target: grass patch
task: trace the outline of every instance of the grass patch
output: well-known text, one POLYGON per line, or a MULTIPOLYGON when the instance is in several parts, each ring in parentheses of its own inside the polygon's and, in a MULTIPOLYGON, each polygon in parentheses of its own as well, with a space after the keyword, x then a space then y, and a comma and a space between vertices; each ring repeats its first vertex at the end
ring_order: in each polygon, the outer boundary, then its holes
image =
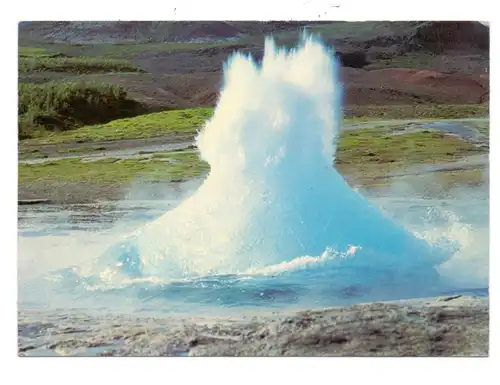
POLYGON ((195 135, 197 130, 203 125, 205 121, 211 117, 213 110, 212 108, 197 108, 193 109, 168 111, 144 115, 132 118, 121 119, 112 121, 106 124, 88 126, 72 131, 58 133, 54 133, 46 137, 23 142, 26 144, 52 144, 72 142, 88 142, 104 140, 112 140, 142 138, 161 136, 169 134, 186 134, 195 135))
POLYGON ((345 117, 350 118, 355 118, 359 120, 386 119, 459 119, 477 117, 489 117, 489 109, 488 105, 482 104, 458 105, 452 105, 438 104, 434 105, 420 104, 418 105, 402 105, 372 106, 368 105, 364 106, 347 106, 344 110, 345 117))
MULTIPOLYGON (((341 134, 336 162, 339 169, 344 172, 357 171, 361 170, 365 176, 418 163, 432 163, 450 161, 478 151, 474 146, 455 137, 448 136, 438 132, 422 132, 394 135, 388 130, 363 129, 358 131, 346 131, 341 134)), ((35 182, 66 181, 118 182, 127 182, 136 179, 165 181, 184 180, 201 175, 210 168, 195 152, 174 152, 166 154, 156 154, 150 159, 129 159, 118 161, 114 158, 93 162, 83 162, 79 159, 66 159, 40 164, 19 164, 19 183, 35 182)))
POLYGON ((19 47, 18 50, 18 57, 21 58, 52 58, 65 56, 65 55, 58 52, 50 52, 43 48, 29 47, 19 47))
MULTIPOLYGON (((86 57, 115 58, 124 59, 133 57, 144 53, 151 52, 194 51, 206 48, 235 45, 235 42, 215 42, 213 43, 145 43, 135 44, 131 43, 109 44, 104 43, 100 44, 36 44, 41 47, 36 49, 42 49, 47 52, 58 52, 68 56, 86 57)), ((33 48, 27 48, 32 50, 33 48)))
POLYGON ((208 165, 200 160, 196 154, 177 154, 171 156, 172 162, 161 160, 128 159, 120 161, 114 158, 91 162, 81 162, 81 159, 65 159, 39 164, 19 164, 19 183, 60 181, 75 182, 87 181, 94 183, 120 183, 132 181, 136 179, 162 181, 180 181, 199 176, 210 169, 208 165))
POLYGON ((474 145, 454 136, 447 135, 441 132, 425 131, 394 135, 390 129, 362 129, 360 130, 342 132, 339 142, 336 161, 337 165, 355 165, 378 164, 393 165, 398 167, 418 163, 435 163, 452 161, 464 156, 480 152, 474 145))
POLYGON ((144 110, 139 103, 128 98, 124 88, 115 85, 101 84, 94 84, 82 82, 51 82, 42 84, 19 84, 18 95, 19 139, 25 139, 40 136, 47 132, 53 132, 69 130, 85 125, 106 122, 122 117, 135 115, 144 110))
POLYGON ((66 72, 80 74, 129 72, 139 72, 140 70, 137 66, 125 60, 77 57, 61 57, 34 56, 30 57, 19 57, 19 73, 47 72, 66 72))
MULTIPOLYGON (((213 108, 193 108, 195 109, 177 110, 148 114, 131 118, 117 120, 104 124, 86 126, 70 132, 64 132, 52 133, 47 136, 25 141, 24 144, 52 144, 76 142, 90 142, 104 140, 135 139, 171 135, 195 135, 198 129, 202 127, 205 121, 212 116, 213 108)), ((344 124, 373 120, 410 119, 458 119, 488 115, 488 107, 483 105, 426 105, 410 106, 399 105, 395 106, 346 106, 344 113, 344 124)))

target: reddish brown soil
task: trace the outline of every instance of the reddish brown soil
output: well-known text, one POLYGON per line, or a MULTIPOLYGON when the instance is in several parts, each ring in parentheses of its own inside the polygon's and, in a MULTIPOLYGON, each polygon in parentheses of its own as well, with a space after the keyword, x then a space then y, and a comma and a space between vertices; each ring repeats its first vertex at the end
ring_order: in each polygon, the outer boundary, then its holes
MULTIPOLYGON (((377 69, 342 67, 341 78, 345 87, 345 103, 361 105, 368 104, 378 105, 427 103, 432 104, 473 104, 488 101, 489 91, 488 60, 477 60, 477 56, 457 55, 436 55, 427 68, 397 68, 377 69)), ((251 54, 259 61, 262 56, 262 48, 254 45, 249 46, 235 45, 228 47, 207 48, 197 51, 143 53, 132 59, 135 63, 148 72, 161 77, 161 81, 155 83, 159 91, 155 94, 159 101, 169 98, 169 105, 176 105, 182 107, 214 105, 220 87, 223 64, 235 49, 251 54)), ((144 92, 150 93, 150 87, 143 83, 144 92)))
POLYGON ((447 74, 430 70, 399 68, 367 71, 362 69, 351 69, 345 68, 342 72, 342 79, 346 85, 345 99, 347 104, 403 104, 426 103, 451 104, 467 104, 482 103, 484 96, 489 90, 487 79, 476 75, 454 74, 447 74))

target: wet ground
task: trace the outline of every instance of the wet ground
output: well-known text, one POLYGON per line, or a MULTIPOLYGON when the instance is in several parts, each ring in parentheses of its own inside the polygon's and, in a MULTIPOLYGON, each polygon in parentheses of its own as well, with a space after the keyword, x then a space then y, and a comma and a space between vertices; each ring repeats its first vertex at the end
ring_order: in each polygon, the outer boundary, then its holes
POLYGON ((458 161, 438 164, 428 164, 416 165, 407 169, 403 172, 392 172, 379 177, 375 177, 375 179, 392 178, 397 177, 421 175, 425 174, 441 172, 464 171, 468 170, 485 169, 489 168, 489 154, 481 154, 466 157, 458 161))
POLYGON ((192 151, 193 142, 184 142, 169 143, 162 143, 143 145, 138 145, 134 147, 99 150, 90 152, 88 151, 77 151, 61 154, 49 156, 30 158, 27 155, 27 159, 20 159, 18 163, 27 164, 36 164, 45 163, 62 159, 81 159, 85 162, 93 161, 97 161, 110 158, 115 158, 120 160, 125 159, 142 158, 146 158, 156 154, 166 153, 174 151, 192 151))
POLYGON ((45 234, 60 235, 70 231, 93 231, 97 232, 111 228, 118 221, 127 222, 129 227, 133 228, 138 223, 156 218, 177 204, 177 200, 122 201, 114 202, 110 201, 90 204, 71 204, 67 205, 49 204, 30 207, 20 206, 18 212, 18 228, 20 236, 41 236, 45 234))
POLYGON ((481 145, 488 143, 489 133, 489 118, 469 118, 471 119, 449 120, 441 120, 437 121, 427 120, 418 121, 412 120, 399 120, 377 121, 372 121, 355 124, 347 125, 342 128, 345 130, 351 130, 367 128, 382 127, 386 127, 395 129, 402 133, 429 130, 434 130, 456 135, 464 140, 472 142, 481 145))
MULTIPOLYGON (((131 221, 133 226, 139 222, 156 218, 179 203, 181 199, 202 184, 202 178, 184 183, 153 183, 140 185, 137 191, 132 191, 121 200, 113 201, 100 201, 92 203, 72 204, 55 204, 49 203, 37 205, 19 205, 18 210, 18 227, 21 235, 29 236, 32 228, 43 227, 48 227, 38 233, 78 230, 99 230, 111 227, 117 220, 131 221)), ((416 165, 402 172, 393 172, 379 178, 384 179, 391 179, 391 185, 397 187, 401 181, 407 187, 415 186, 409 190, 410 195, 418 192, 418 185, 439 184, 438 180, 432 179, 434 174, 456 171, 473 170, 480 170, 482 174, 475 182, 487 196, 489 177, 489 156, 484 154, 471 156, 458 161, 449 163, 416 165)), ((369 186, 365 188, 369 196, 388 195, 380 191, 372 191, 369 186)), ((408 191, 398 190, 398 194, 408 195, 408 191)))

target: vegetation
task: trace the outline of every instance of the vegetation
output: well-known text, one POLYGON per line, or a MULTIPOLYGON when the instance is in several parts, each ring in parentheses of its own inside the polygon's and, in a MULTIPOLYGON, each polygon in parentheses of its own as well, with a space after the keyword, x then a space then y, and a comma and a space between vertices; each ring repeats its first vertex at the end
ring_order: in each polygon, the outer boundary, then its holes
POLYGON ((489 117, 489 108, 487 104, 452 105, 440 104, 429 105, 419 104, 417 105, 396 105, 374 106, 367 105, 365 106, 345 106, 344 115, 349 118, 356 118, 360 120, 387 119, 459 119, 477 117, 489 117))
POLYGON ((90 181, 97 183, 115 182, 120 183, 131 181, 135 179, 166 181, 180 181, 199 176, 210 168, 207 164, 199 160, 197 153, 175 153, 163 158, 150 160, 145 158, 120 160, 112 158, 91 162, 83 162, 79 159, 66 159, 38 164, 19 164, 19 183, 60 181, 90 181))
POLYGON ((82 82, 53 82, 42 84, 19 84, 18 96, 19 138, 24 139, 40 136, 47 132, 54 132, 70 130, 85 125, 106 122, 126 116, 133 116, 143 111, 142 106, 138 103, 128 98, 123 88, 114 85, 100 84, 89 84, 82 82))
POLYGON ((42 58, 57 57, 64 56, 63 54, 56 52, 50 52, 43 48, 23 47, 19 47, 18 54, 19 58, 42 58))
POLYGON ((72 142, 89 142, 103 140, 111 140, 154 137, 170 134, 183 134, 194 135, 207 119, 211 117, 213 109, 209 108, 197 108, 193 109, 168 111, 143 115, 132 118, 128 118, 115 120, 105 124, 83 127, 73 131, 54 133, 45 137, 32 140, 25 142, 27 144, 52 144, 72 142))
POLYGON ((416 163, 428 163, 452 161, 463 156, 478 152, 477 148, 470 143, 456 137, 434 131, 423 131, 400 134, 387 129, 362 129, 342 132, 339 142, 336 163, 341 164, 355 165, 368 164, 389 164, 404 165, 416 163))
POLYGON ((67 72, 79 74, 101 73, 118 72, 139 72, 140 68, 125 60, 80 57, 76 58, 72 57, 64 57, 33 56, 29 57, 19 57, 19 73, 46 72, 67 72))
MULTIPOLYGON (((35 145, 40 144, 52 144, 76 142, 88 142, 104 140, 112 140, 142 138, 170 135, 194 136, 198 129, 202 127, 205 121, 210 118, 213 112, 213 108, 194 108, 192 109, 167 111, 143 115, 132 118, 122 119, 103 124, 83 127, 72 131, 64 132, 53 132, 46 136, 26 141, 25 144, 35 145)), ((488 107, 483 105, 430 105, 404 106, 398 105, 396 106, 347 106, 344 112, 346 124, 370 120, 413 119, 455 119, 482 116, 488 116, 488 107)))
POLYGON ((204 48, 208 48, 220 46, 234 45, 234 42, 217 42, 213 43, 140 43, 136 44, 132 43, 103 44, 43 44, 44 48, 20 48, 20 50, 42 50, 49 53, 57 50, 57 53, 73 57, 88 57, 111 58, 131 58, 139 54, 147 52, 160 52, 183 51, 192 50, 196 51, 204 48))
POLYGON ((387 184, 388 181, 374 182, 374 177, 382 176, 389 172, 404 169, 415 164, 451 162, 467 156, 486 152, 472 144, 457 137, 434 131, 423 131, 400 134, 397 130, 381 129, 364 129, 353 131, 346 131, 342 133, 339 143, 339 148, 337 152, 336 165, 337 169, 345 175, 349 175, 351 179, 362 185, 387 184))
MULTIPOLYGON (((397 134, 388 129, 363 129, 342 132, 338 148, 336 162, 339 169, 346 172, 363 168, 363 174, 380 173, 388 170, 407 166, 416 163, 431 163, 453 160, 479 151, 476 147, 458 138, 431 131, 397 134)), ((19 164, 19 183, 38 181, 61 181, 126 182, 136 179, 165 181, 184 180, 201 175, 209 169, 209 165, 200 160, 196 152, 171 152, 145 157, 121 160, 115 158, 92 162, 83 162, 79 159, 66 159, 38 164, 19 164)))

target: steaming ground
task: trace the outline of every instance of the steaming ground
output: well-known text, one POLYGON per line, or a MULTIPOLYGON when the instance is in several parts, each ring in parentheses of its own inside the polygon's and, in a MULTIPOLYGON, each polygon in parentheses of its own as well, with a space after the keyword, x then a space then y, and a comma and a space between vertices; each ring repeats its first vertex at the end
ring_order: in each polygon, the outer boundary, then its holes
POLYGON ((201 157, 211 165, 210 174, 183 197, 132 210, 120 220, 98 228, 96 214, 90 227, 75 219, 76 212, 57 212, 55 221, 37 224, 33 217, 20 232, 19 253, 20 309, 44 307, 98 311, 199 314, 203 312, 218 314, 246 309, 308 308, 459 293, 488 294, 488 192, 485 186, 448 192, 446 197, 419 194, 413 187, 433 184, 418 177, 403 180, 384 196, 372 196, 366 191, 354 191, 332 166, 340 127, 342 90, 333 56, 319 43, 308 40, 298 49, 289 53, 277 50, 268 40, 261 68, 247 57, 236 55, 231 58, 224 72, 224 85, 216 111, 197 138, 201 157))

